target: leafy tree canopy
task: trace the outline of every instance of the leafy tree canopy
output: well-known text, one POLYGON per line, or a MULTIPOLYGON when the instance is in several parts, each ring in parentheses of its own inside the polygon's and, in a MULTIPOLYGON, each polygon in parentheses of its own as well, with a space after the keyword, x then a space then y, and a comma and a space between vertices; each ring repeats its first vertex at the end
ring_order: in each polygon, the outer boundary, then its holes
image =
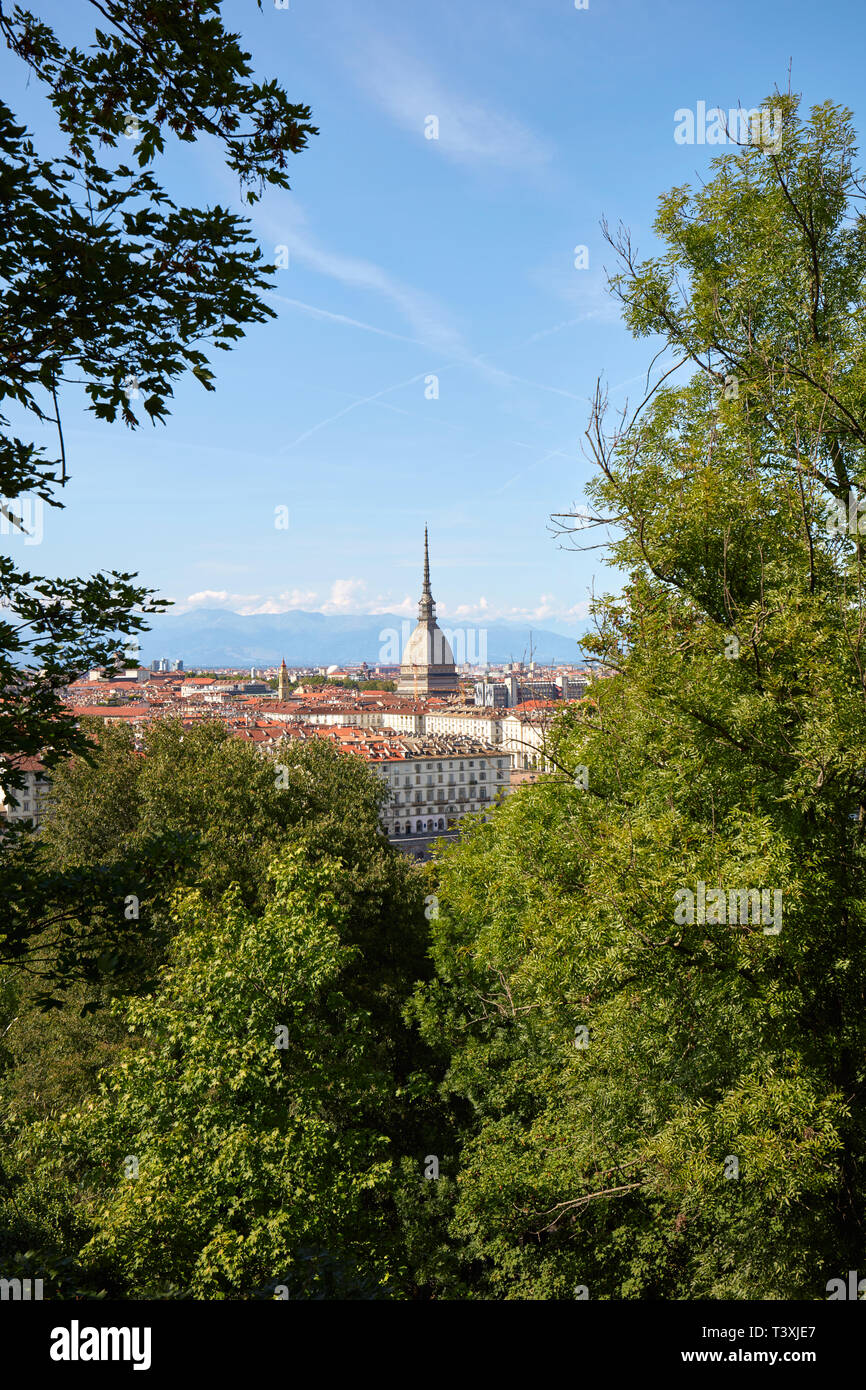
POLYGON ((827 1280, 864 1261, 866 985, 863 772, 866 743, 862 544, 858 524, 839 526, 837 507, 866 486, 864 357, 866 238, 850 113, 826 103, 803 120, 792 96, 768 98, 783 114, 779 145, 724 154, 701 189, 677 188, 661 200, 655 228, 663 250, 641 261, 624 231, 611 238, 623 257, 613 283, 634 333, 660 337, 666 364, 644 402, 611 424, 600 389, 588 434, 597 472, 589 490, 596 525, 615 527, 610 557, 629 577, 623 597, 598 601, 587 651, 619 674, 558 720, 553 749, 557 773, 524 790, 442 859, 433 934, 438 981, 420 990, 415 1008, 428 1038, 446 1037, 452 1054, 445 1089, 471 1104, 450 1231, 482 1287, 497 1297, 704 1298, 823 1298, 827 1280), (711 906, 697 911, 700 884, 711 906))

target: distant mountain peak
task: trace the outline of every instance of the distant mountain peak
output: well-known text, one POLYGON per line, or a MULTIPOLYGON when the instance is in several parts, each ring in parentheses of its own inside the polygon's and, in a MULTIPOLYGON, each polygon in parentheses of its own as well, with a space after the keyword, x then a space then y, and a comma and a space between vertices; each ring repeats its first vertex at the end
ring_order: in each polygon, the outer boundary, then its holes
MULTIPOLYGON (((151 631, 141 634, 140 660, 147 665, 157 658, 182 659, 187 666, 278 666, 284 655, 289 666, 359 663, 394 663, 394 645, 405 643, 414 626, 413 620, 392 613, 330 615, 296 609, 276 614, 241 615, 224 608, 195 608, 183 613, 170 612, 150 616, 151 631)), ((446 632, 466 634, 462 653, 455 651, 456 662, 486 660, 494 665, 510 660, 529 660, 531 645, 533 658, 540 664, 581 660, 576 633, 573 638, 522 623, 450 621, 443 617, 441 625, 446 632)))

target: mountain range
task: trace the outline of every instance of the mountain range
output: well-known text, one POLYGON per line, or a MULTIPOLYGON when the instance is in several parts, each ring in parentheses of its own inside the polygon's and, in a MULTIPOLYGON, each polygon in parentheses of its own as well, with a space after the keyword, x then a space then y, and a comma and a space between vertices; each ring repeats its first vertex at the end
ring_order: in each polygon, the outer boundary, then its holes
MULTIPOLYGON (((285 659, 289 667, 367 662, 371 665, 399 663, 402 649, 416 623, 392 614, 360 615, 327 615, 299 610, 277 614, 240 615, 226 609, 197 609, 179 614, 169 613, 149 616, 150 631, 140 634, 140 661, 148 666, 157 658, 182 659, 186 667, 272 666, 285 659)), ((500 663, 533 658, 541 664, 581 661, 576 637, 504 622, 480 626, 476 623, 443 621, 441 625, 451 641, 456 661, 500 663)))

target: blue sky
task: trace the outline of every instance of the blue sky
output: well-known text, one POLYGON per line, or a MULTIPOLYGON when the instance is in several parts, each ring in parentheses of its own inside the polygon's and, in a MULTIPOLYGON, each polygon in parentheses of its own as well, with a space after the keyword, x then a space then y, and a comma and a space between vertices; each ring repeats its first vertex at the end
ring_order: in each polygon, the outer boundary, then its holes
MULTIPOLYGON (((128 430, 95 421, 71 389, 63 403, 71 482, 64 513, 47 513, 39 549, 2 537, 29 565, 48 575, 131 569, 180 606, 226 607, 236 611, 415 612, 424 522, 430 525, 433 589, 442 618, 515 619, 566 632, 583 627, 588 594, 618 586, 600 551, 577 555, 557 548, 548 517, 581 500, 589 467, 580 450, 594 383, 604 375, 615 406, 638 398, 655 345, 630 339, 604 286, 613 258, 598 229, 602 216, 629 224, 641 254, 654 250, 650 227, 660 193, 703 176, 716 149, 675 143, 674 112, 698 104, 755 107, 788 74, 808 105, 828 98, 848 104, 863 124, 863 0, 837 0, 831 7, 786 0, 700 5, 688 0, 590 0, 586 11, 565 0, 290 0, 290 9, 230 0, 223 13, 252 54, 258 76, 279 78, 292 100, 309 102, 321 133, 291 165, 292 192, 268 192, 250 215, 268 260, 287 245, 290 264, 276 275, 275 321, 253 328, 232 354, 216 353, 217 392, 182 384, 167 425, 128 430), (278 505, 290 511, 287 530, 273 525, 278 505), (576 270, 574 250, 588 247, 589 267, 576 270), (438 139, 424 138, 429 115, 438 117, 438 139)), ((211 142, 171 150, 158 172, 178 201, 241 206, 237 187, 211 142)), ((5 51, 0 66, 4 97, 38 135, 51 129, 36 85, 5 51)), ((96 14, 83 0, 33 6, 82 42, 96 14)))

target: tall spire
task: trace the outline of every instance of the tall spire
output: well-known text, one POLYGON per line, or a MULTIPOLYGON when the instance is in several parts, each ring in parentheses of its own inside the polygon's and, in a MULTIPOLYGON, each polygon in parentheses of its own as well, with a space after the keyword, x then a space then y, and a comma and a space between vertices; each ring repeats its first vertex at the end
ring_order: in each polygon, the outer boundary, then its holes
POLYGON ((421 599, 419 605, 419 621, 423 622, 431 620, 435 617, 435 607, 430 585, 428 539, 428 529, 425 523, 424 554, 424 574, 421 599))
POLYGON ((459 694, 459 684, 455 668, 453 653, 445 633, 438 627, 430 582, 428 528, 425 523, 424 540, 424 562, 422 592, 418 612, 418 625, 405 644, 401 664, 400 678, 397 688, 398 693, 416 698, 433 694, 454 695, 459 694))

